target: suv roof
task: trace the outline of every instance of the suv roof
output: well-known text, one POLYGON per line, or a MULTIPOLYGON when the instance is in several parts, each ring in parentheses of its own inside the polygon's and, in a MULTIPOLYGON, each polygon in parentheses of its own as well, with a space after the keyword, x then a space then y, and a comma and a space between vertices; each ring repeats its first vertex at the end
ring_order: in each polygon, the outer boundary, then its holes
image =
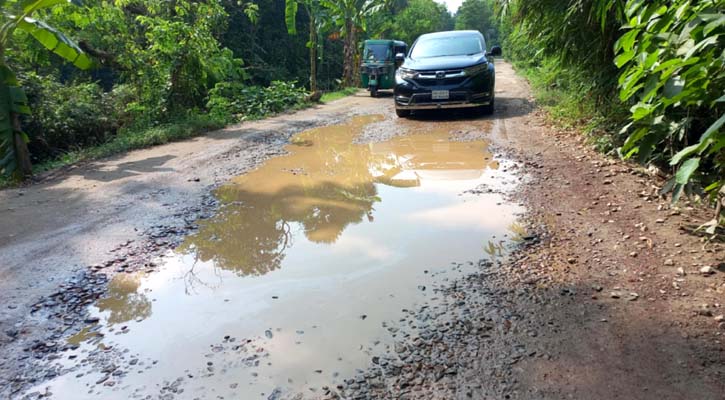
POLYGON ((369 39, 364 41, 367 44, 388 44, 392 42, 395 46, 408 46, 405 42, 397 40, 383 39, 369 39))
POLYGON ((483 36, 480 32, 476 30, 458 30, 456 31, 446 31, 430 33, 421 35, 418 40, 436 37, 446 37, 469 36, 483 36))

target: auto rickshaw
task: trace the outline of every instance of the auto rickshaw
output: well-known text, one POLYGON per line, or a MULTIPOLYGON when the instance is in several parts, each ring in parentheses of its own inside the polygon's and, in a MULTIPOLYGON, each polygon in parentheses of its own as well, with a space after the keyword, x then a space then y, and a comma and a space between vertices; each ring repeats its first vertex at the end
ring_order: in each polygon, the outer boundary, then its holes
POLYGON ((395 84, 395 73, 398 66, 395 59, 395 55, 399 53, 407 53, 407 44, 401 41, 389 40, 366 40, 364 43, 361 73, 362 87, 369 89, 371 97, 376 97, 379 89, 393 89, 395 84))

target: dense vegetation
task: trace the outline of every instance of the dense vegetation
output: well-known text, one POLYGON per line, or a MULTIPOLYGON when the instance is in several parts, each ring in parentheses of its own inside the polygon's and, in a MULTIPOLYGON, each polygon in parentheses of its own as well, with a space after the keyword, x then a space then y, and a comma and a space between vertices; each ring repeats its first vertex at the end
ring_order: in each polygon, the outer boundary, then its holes
POLYGON ((683 192, 696 192, 703 187, 714 199, 725 183, 725 134, 722 129, 725 118, 725 57, 723 39, 725 32, 725 2, 718 0, 500 0, 495 3, 499 18, 500 35, 504 36, 508 55, 530 79, 537 89, 539 99, 556 117, 585 126, 594 142, 604 151, 618 151, 623 158, 632 158, 667 170, 674 176, 664 188, 676 201, 683 192))

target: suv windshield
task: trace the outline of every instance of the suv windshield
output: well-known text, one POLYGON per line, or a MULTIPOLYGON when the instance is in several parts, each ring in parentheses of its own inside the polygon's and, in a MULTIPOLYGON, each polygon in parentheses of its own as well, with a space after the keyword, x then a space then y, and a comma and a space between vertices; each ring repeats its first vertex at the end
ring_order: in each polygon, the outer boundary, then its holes
POLYGON ((389 46, 385 44, 371 44, 366 46, 365 50, 364 59, 363 61, 385 61, 391 58, 391 56, 389 53, 389 46))
POLYGON ((482 53, 483 49, 481 41, 477 36, 448 36, 446 37, 432 37, 419 40, 412 50, 410 58, 420 58, 441 57, 448 56, 471 55, 482 53))

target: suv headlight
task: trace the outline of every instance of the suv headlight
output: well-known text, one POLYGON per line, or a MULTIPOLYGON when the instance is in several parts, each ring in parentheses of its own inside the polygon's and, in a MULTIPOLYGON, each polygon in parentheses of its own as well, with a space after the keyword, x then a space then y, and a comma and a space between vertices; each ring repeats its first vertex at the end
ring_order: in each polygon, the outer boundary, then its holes
POLYGON ((397 78, 405 80, 411 79, 415 79, 417 77, 418 73, 417 71, 404 68, 400 67, 396 72, 396 74, 397 78))
POLYGON ((481 73, 487 70, 488 68, 487 63, 483 62, 485 63, 480 64, 464 69, 463 71, 466 76, 473 76, 481 73))

